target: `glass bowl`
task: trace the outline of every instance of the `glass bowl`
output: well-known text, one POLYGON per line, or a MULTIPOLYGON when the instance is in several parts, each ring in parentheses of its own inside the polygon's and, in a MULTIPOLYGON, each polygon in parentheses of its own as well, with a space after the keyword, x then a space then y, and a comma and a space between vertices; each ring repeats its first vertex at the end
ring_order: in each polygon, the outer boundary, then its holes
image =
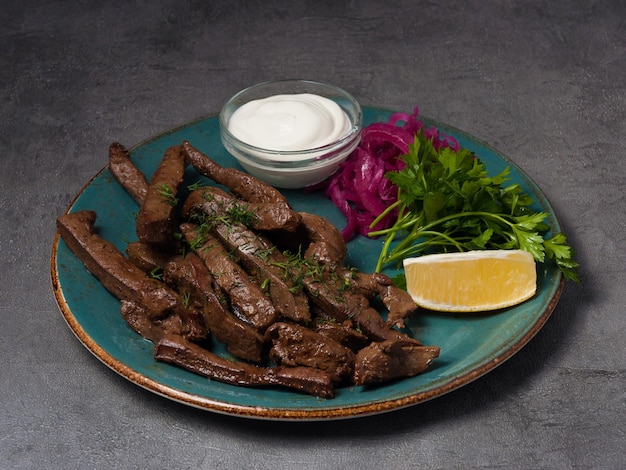
POLYGON ((279 80, 256 84, 237 93, 222 108, 219 117, 221 139, 225 148, 249 173, 275 187, 290 189, 306 187, 320 182, 333 174, 359 143, 363 124, 362 108, 352 95, 341 89, 331 85, 309 80, 279 80), (317 147, 292 150, 278 150, 252 145, 235 136, 229 129, 229 122, 234 113, 246 103, 277 95, 290 95, 293 94, 310 94, 329 99, 338 105, 348 118, 349 124, 341 135, 329 143, 317 147))

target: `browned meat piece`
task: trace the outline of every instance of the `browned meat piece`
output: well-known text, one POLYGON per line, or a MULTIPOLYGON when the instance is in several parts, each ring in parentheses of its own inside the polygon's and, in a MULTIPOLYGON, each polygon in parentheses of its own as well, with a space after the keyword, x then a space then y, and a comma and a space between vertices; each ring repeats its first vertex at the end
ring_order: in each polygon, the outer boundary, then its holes
POLYGON ((183 180, 186 163, 185 156, 181 146, 174 146, 167 149, 161 162, 150 182, 147 193, 139 212, 136 222, 136 229, 139 240, 145 243, 166 246, 171 246, 175 239, 174 234, 177 229, 178 222, 175 216, 175 207, 177 203, 177 197, 178 189, 183 180))
POLYGON ((417 345, 421 345, 420 341, 409 336, 390 327, 381 316, 379 312, 368 304, 367 301, 363 303, 363 308, 356 311, 352 319, 355 326, 373 341, 382 341, 386 340, 403 341, 417 345))
POLYGON ((93 225, 96 219, 96 213, 92 211, 81 211, 60 216, 57 220, 57 226, 63 239, 70 249, 83 263, 90 273, 94 275, 108 291, 121 300, 127 300, 135 302, 147 311, 151 319, 161 318, 176 310, 179 306, 180 301, 176 293, 158 280, 150 278, 129 260, 111 243, 93 233, 93 225))
POLYGON ((132 163, 129 152, 122 144, 115 142, 110 145, 109 150, 109 170, 121 185, 141 207, 148 191, 148 183, 144 174, 132 163))
POLYGON ((145 309, 133 301, 123 300, 122 299, 120 311, 122 317, 133 330, 144 338, 156 343, 159 339, 165 335, 165 331, 163 325, 158 325, 150 319, 145 309))
POLYGON ((420 344, 419 342, 400 332, 391 328, 384 320, 376 309, 372 307, 367 297, 361 293, 359 289, 355 289, 350 280, 334 271, 326 271, 321 274, 317 273, 310 274, 303 277, 304 286, 312 302, 316 305, 331 318, 337 322, 351 321, 354 327, 360 331, 372 341, 395 340, 406 340, 420 344))
POLYGON ((318 333, 329 338, 330 338, 355 352, 368 345, 370 341, 366 336, 353 328, 351 322, 347 321, 340 324, 332 321, 318 321, 314 326, 314 330, 318 333))
POLYGON ((173 257, 178 256, 171 252, 163 250, 156 246, 147 244, 140 242, 130 242, 126 248, 126 252, 130 260, 147 274, 163 268, 173 257))
POLYGON ((288 205, 287 199, 278 190, 267 184, 244 172, 233 168, 226 168, 221 166, 207 156, 196 149, 188 142, 184 140, 183 145, 184 149, 190 162, 199 173, 206 176, 214 181, 227 187, 235 194, 250 202, 269 203, 281 203, 288 205))
MULTIPOLYGON (((179 317, 181 326, 178 334, 191 341, 200 341, 206 339, 210 332, 207 324, 204 319, 203 308, 197 306, 185 306, 184 308, 180 308, 172 315, 162 320, 156 320, 156 323, 163 322, 167 322, 170 317, 179 317)), ((169 334, 172 331, 168 329, 167 330, 169 334)))
POLYGON ((198 227, 192 224, 185 223, 181 225, 181 230, 185 239, 195 250, 215 279, 216 283, 229 298, 232 311, 239 314, 260 332, 262 332, 279 318, 275 308, 257 284, 251 281, 245 272, 232 258, 220 242, 215 237, 208 233, 199 234, 198 227))
POLYGON ((347 253, 347 248, 344 240, 339 230, 325 218, 309 213, 299 212, 302 222, 306 230, 310 243, 305 252, 304 258, 316 261, 333 267, 342 265, 345 261, 347 253))
POLYGON ((132 329, 143 337, 155 343, 156 343, 164 336, 168 334, 174 334, 182 336, 191 341, 200 341, 205 340, 208 336, 208 331, 201 316, 197 310, 187 310, 186 314, 173 313, 161 319, 152 320, 144 308, 133 301, 121 300, 121 314, 124 319, 132 329))
POLYGON ((290 268, 290 275, 295 279, 300 279, 309 298, 312 304, 316 306, 328 319, 339 322, 350 320, 354 314, 353 308, 361 308, 353 302, 351 296, 346 296, 344 291, 346 290, 344 283, 339 281, 338 277, 329 272, 320 272, 305 265, 303 268, 290 268))
POLYGON ((278 322, 268 328, 265 335, 266 341, 271 341, 270 358, 279 364, 291 366, 304 366, 311 367, 325 371, 332 377, 334 383, 341 383, 352 377, 354 370, 354 364, 355 356, 352 350, 327 337, 300 325, 281 322, 278 322))
POLYGON ((204 309, 205 320, 209 326, 215 339, 225 345, 228 351, 236 357, 246 360, 256 362, 261 362, 263 349, 263 337, 258 333, 249 325, 236 318, 221 305, 216 297, 213 296, 207 299, 207 304, 204 309))
POLYGON ((280 265, 285 263, 287 257, 272 245, 268 240, 239 224, 217 224, 214 228, 214 233, 220 240, 238 259, 247 272, 263 286, 277 311, 284 318, 305 323, 312 320, 307 297, 300 286, 295 285, 293 281, 289 276, 285 276, 285 269, 280 265))
POLYGON ((352 280, 355 285, 370 299, 378 295, 389 312, 387 319, 387 323, 391 326, 404 327, 404 319, 417 311, 418 307, 406 291, 395 286, 391 278, 381 273, 375 273, 369 274, 352 271, 345 271, 344 276, 352 280))
POLYGON ((324 318, 338 322, 350 321, 357 310, 369 305, 366 298, 359 294, 350 292, 351 283, 339 276, 332 270, 305 262, 300 265, 296 264, 290 268, 289 276, 301 281, 310 300, 323 314, 324 318))
POLYGON ((332 398, 334 394, 333 385, 329 375, 320 370, 304 367, 282 367, 268 368, 256 366, 242 362, 235 362, 227 360, 179 336, 168 336, 161 339, 155 350, 155 358, 159 361, 170 363, 186 369, 192 372, 217 381, 240 386, 280 386, 290 388, 323 398, 332 398))
POLYGON ((373 384, 414 376, 424 371, 435 358, 439 356, 440 348, 432 346, 421 346, 411 342, 391 340, 378 343, 373 343, 357 353, 354 377, 354 383, 358 385, 373 384))
POLYGON ((294 232, 299 226, 301 221, 300 216, 287 205, 282 203, 265 203, 249 202, 238 198, 215 187, 204 187, 191 192, 188 196, 183 207, 183 214, 188 218, 199 211, 209 217, 216 217, 225 215, 246 225, 253 229, 261 231, 281 231, 294 232))
POLYGON ((137 222, 138 242, 127 245, 128 259, 116 247, 94 233, 95 212, 85 211, 59 217, 56 224, 64 241, 103 286, 121 300, 121 314, 131 328, 156 344, 155 358, 222 382, 247 386, 284 386, 326 398, 334 396, 333 386, 350 382, 364 386, 419 374, 439 355, 439 348, 424 345, 396 329, 417 308, 406 292, 396 288, 389 277, 379 274, 364 274, 344 267, 347 250, 340 232, 327 220, 312 214, 295 212, 280 192, 244 172, 222 167, 186 143, 168 148, 149 184, 132 163, 127 150, 119 144, 109 146, 111 172, 141 206, 137 222), (179 187, 189 161, 202 174, 229 188, 233 194, 217 188, 204 188, 191 192, 184 204, 178 205, 179 187), (237 358, 250 362, 231 362, 207 350, 209 333, 237 358), (380 299, 389 310, 387 323, 373 305, 380 299), (163 268, 163 282, 150 276, 155 268, 163 268), (193 251, 184 256, 179 249, 187 242, 193 251), (184 241, 176 241, 175 232, 182 231, 184 241), (268 359, 280 365, 266 368, 268 359))
POLYGON ((385 286, 392 285, 392 279, 381 273, 365 273, 357 271, 346 271, 343 272, 344 277, 349 278, 352 284, 356 286, 364 295, 370 299, 372 299, 379 295, 381 290, 381 286, 385 286))
POLYGON ((381 286, 380 297, 384 305, 387 307, 388 311, 387 323, 391 326, 395 326, 399 328, 405 328, 404 320, 419 309, 417 305, 406 291, 392 284, 387 286, 381 286))
POLYGON ((186 255, 171 259, 163 266, 163 279, 168 285, 172 286, 180 293, 185 296, 187 304, 192 305, 204 306, 206 302, 205 295, 209 293, 215 295, 212 285, 213 279, 200 258, 194 253, 186 253, 186 255))
POLYGON ((179 291, 188 292, 195 304, 202 304, 202 313, 205 323, 209 328, 216 340, 224 344, 229 352, 235 356, 242 359, 257 362, 261 362, 263 347, 263 338, 253 327, 237 318, 224 308, 220 302, 214 288, 214 280, 202 260, 195 253, 188 253, 185 257, 174 260, 166 265, 164 275, 166 281, 176 285, 179 291))

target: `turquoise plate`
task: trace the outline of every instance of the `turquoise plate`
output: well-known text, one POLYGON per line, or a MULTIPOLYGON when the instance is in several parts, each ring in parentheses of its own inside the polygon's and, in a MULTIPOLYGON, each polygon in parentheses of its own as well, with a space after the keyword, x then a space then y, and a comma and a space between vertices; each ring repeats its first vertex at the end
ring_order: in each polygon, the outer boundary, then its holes
MULTIPOLYGON (((53 244, 51 271, 54 292, 60 309, 68 325, 85 347, 105 364, 134 383, 169 399, 214 412, 253 418, 280 420, 324 420, 363 416, 394 410, 435 398, 469 383, 493 369, 521 349, 546 322, 558 302, 564 282, 560 271, 550 263, 538 266, 538 290, 535 297, 518 306, 493 313, 457 316, 449 314, 423 313, 407 323, 408 333, 429 345, 440 346, 441 354, 424 374, 376 387, 347 387, 338 389, 334 399, 321 399, 287 390, 243 388, 206 379, 171 365, 156 362, 153 358, 153 345, 130 329, 120 315, 120 302, 105 290, 70 251, 57 233, 53 244)), ((100 236, 112 242, 123 252, 128 241, 135 240, 134 219, 138 207, 105 167, 87 183, 69 207, 67 211, 93 210, 97 212, 96 228, 100 236)), ((224 166, 238 166, 220 143, 218 116, 209 116, 157 136, 133 148, 130 153, 136 165, 150 178, 167 148, 187 140, 224 166)), ((536 201, 536 209, 549 213, 548 223, 553 233, 560 232, 558 220, 545 197, 529 177, 499 152, 463 132, 441 123, 422 118, 426 124, 437 126, 441 131, 458 139, 461 145, 475 151, 493 175, 509 165, 513 182, 519 182, 536 201)), ((295 210, 312 212, 326 217, 338 227, 344 227, 345 219, 331 202, 318 193, 306 194, 301 191, 284 191, 295 210)), ((381 242, 361 237, 349 243, 348 264, 366 272, 373 271, 381 242)), ((387 120, 393 111, 364 106, 364 124, 387 120)), ((191 167, 186 176, 190 184, 200 179, 191 167)), ((225 354, 218 344, 216 352, 225 354)))

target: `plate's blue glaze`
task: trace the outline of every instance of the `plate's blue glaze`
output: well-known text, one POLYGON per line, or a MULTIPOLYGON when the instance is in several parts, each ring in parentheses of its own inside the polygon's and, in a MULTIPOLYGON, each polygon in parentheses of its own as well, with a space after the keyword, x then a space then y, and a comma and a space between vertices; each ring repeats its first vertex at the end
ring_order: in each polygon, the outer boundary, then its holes
MULTIPOLYGON (((515 353, 534 336, 550 315, 559 298, 563 283, 562 275, 552 264, 539 265, 537 295, 521 305, 494 313, 465 315, 426 313, 408 321, 408 332, 426 344, 441 346, 441 355, 426 372, 416 377, 373 388, 352 387, 339 389, 335 398, 326 400, 285 390, 241 388, 208 380, 167 364, 153 361, 153 344, 140 337, 128 327, 119 312, 120 303, 91 276, 57 235, 54 244, 51 269, 55 294, 64 317, 81 342, 103 362, 136 384, 174 400, 217 412, 257 418, 311 420, 360 416, 392 410, 431 399, 461 386, 484 374, 515 353)), ((97 212, 96 230, 123 251, 127 242, 136 239, 134 219, 138 206, 118 184, 105 167, 82 190, 68 210, 72 212, 89 209, 97 212)), ((221 144, 217 116, 210 116, 160 135, 135 147, 131 152, 135 164, 150 178, 167 148, 187 140, 224 166, 238 166, 221 144)), ((553 233, 560 231, 557 219, 547 200, 530 178, 500 153, 457 129, 423 118, 427 123, 458 139, 461 145, 474 151, 485 163, 493 175, 509 165, 511 171, 511 181, 520 183, 535 198, 537 209, 549 213, 548 222, 553 233)), ((295 210, 312 212, 325 216, 340 228, 346 222, 333 204, 319 194, 306 194, 301 191, 285 191, 295 210)), ((381 241, 360 238, 349 243, 349 264, 368 273, 374 268, 381 241)), ((387 120, 392 111, 364 106, 364 124, 387 120)), ((190 184, 200 179, 193 169, 188 169, 187 179, 190 184)), ((225 354, 218 344, 217 352, 225 354)))

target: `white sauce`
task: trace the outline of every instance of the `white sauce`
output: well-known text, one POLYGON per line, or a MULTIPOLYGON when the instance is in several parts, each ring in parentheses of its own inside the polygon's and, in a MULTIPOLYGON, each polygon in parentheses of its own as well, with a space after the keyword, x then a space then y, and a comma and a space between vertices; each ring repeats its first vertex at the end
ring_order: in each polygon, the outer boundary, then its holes
POLYGON ((351 127, 350 119, 340 106, 330 99, 318 95, 303 93, 305 94, 288 94, 276 95, 246 103, 236 110, 229 119, 228 129, 231 134, 243 142, 262 149, 277 151, 296 151, 317 148, 330 144, 346 135, 351 127))

